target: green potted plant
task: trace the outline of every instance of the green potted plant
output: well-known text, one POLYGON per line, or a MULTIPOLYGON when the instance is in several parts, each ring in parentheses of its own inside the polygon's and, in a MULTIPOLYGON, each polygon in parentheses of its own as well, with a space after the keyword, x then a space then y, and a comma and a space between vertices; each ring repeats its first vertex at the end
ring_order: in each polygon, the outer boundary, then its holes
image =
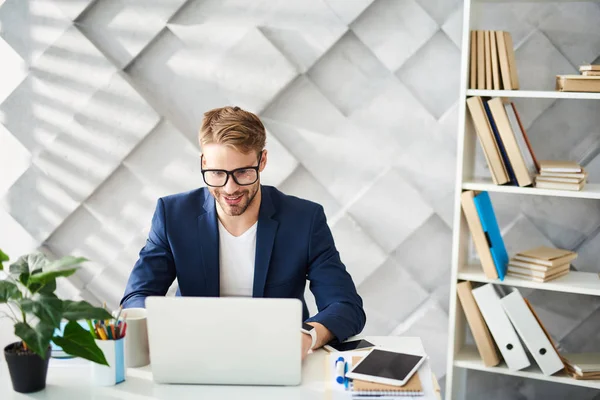
POLYGON ((105 308, 95 307, 85 301, 60 300, 55 294, 57 278, 71 276, 86 259, 69 256, 53 261, 49 260, 43 253, 37 252, 22 256, 5 270, 4 265, 10 258, 0 249, 0 271, 4 271, 5 278, 0 280, 0 304, 6 303, 7 312, 0 311, 0 317, 10 318, 14 323, 14 334, 22 340, 5 346, 4 353, 9 370, 14 390, 23 393, 35 392, 45 388, 48 363, 51 351, 50 342, 62 347, 64 352, 70 355, 84 358, 96 363, 108 365, 104 355, 98 347, 89 331, 83 328, 77 321, 87 319, 111 319, 112 317, 105 308), (68 321, 62 332, 60 328, 62 321, 68 321))

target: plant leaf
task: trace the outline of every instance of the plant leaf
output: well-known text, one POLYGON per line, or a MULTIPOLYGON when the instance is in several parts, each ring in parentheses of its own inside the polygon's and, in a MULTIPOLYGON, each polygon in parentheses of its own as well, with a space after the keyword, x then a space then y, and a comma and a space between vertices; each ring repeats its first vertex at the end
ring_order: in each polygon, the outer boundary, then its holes
POLYGON ((75 321, 85 319, 99 319, 97 320, 113 319, 112 315, 105 309, 100 307, 95 307, 85 301, 77 301, 65 300, 63 303, 63 318, 71 321, 75 321))
POLYGON ((14 283, 4 280, 0 281, 0 303, 5 303, 9 300, 16 300, 22 297, 18 287, 14 283))
POLYGON ((53 279, 48 282, 44 285, 42 285, 37 283, 34 285, 30 285, 30 290, 34 293, 36 292, 42 294, 53 294, 57 288, 56 279, 53 279), (38 289, 37 285, 41 286, 38 289))
POLYGON ((54 295, 38 295, 33 299, 25 298, 20 301, 20 305, 23 312, 34 314, 41 321, 56 328, 60 327, 63 313, 63 301, 58 298, 54 295))
POLYGON ((24 273, 30 274, 33 270, 44 269, 42 268, 50 262, 43 253, 39 252, 29 254, 25 255, 18 258, 16 262, 10 265, 9 270, 11 274, 19 276, 24 273))
POLYGON ((56 279, 58 277, 67 277, 74 274, 78 269, 65 266, 56 268, 48 268, 36 274, 32 274, 29 278, 29 285, 39 284, 44 285, 49 282, 56 279))
POLYGON ((109 366, 102 351, 97 345, 92 335, 75 321, 71 321, 66 326, 62 337, 55 336, 51 339, 68 354, 86 359, 96 363, 109 366))
POLYGON ((46 324, 44 322, 40 321, 34 330, 28 323, 18 322, 15 326, 15 335, 22 339, 32 351, 44 359, 45 359, 47 350, 50 344, 50 341, 54 332, 54 327, 46 324))
POLYGON ((9 257, 0 249, 0 271, 4 270, 3 269, 3 262, 9 261, 9 257))
POLYGON ((69 267, 77 266, 89 260, 83 257, 65 256, 60 259, 51 262, 43 267, 44 272, 45 271, 53 269, 63 269, 69 267))

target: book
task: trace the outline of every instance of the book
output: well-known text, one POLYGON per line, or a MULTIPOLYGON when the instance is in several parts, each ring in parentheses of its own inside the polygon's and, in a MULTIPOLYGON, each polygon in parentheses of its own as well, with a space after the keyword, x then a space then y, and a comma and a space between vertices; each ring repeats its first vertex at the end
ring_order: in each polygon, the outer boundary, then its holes
POLYGON ((563 354, 562 357, 566 365, 576 373, 582 376, 587 373, 595 373, 600 374, 600 353, 596 352, 597 353, 571 353, 563 354))
POLYGON ((471 330, 477 348, 485 366, 490 367, 498 365, 501 361, 498 351, 483 317, 472 294, 472 287, 471 282, 465 281, 457 284, 457 294, 468 324, 471 330))
POLYGON ((532 158, 536 166, 537 170, 538 173, 540 169, 540 167, 539 163, 536 157, 531 144, 528 137, 525 129, 515 105, 514 102, 511 102, 515 115, 524 139, 528 148, 532 158))
POLYGON ((582 167, 578 163, 570 161, 560 161, 548 160, 540 161, 540 173, 542 174, 546 172, 551 172, 574 173, 582 173, 582 167))
POLYGON ((477 89, 477 36, 476 31, 472 30, 470 33, 470 40, 471 38, 470 47, 470 89, 477 89))
POLYGON ((502 281, 505 275, 508 262, 508 256, 495 215, 489 194, 485 191, 476 195, 473 200, 484 232, 487 238, 489 246, 497 273, 499 279, 502 281))
MULTIPOLYGON (((354 379, 352 380, 351 391, 353 396, 377 396, 388 395, 392 397, 396 395, 400 396, 423 396, 424 394, 422 384, 417 370, 403 386, 395 386, 372 382, 354 379)), ((363 357, 359 356, 352 356, 352 365, 356 365, 363 357)))
POLYGON ((500 78, 499 63, 497 45, 496 35, 495 35, 494 31, 489 31, 490 37, 491 60, 492 70, 492 86, 493 90, 501 90, 501 83, 500 78))
POLYGON ((508 61, 509 67, 509 71, 512 90, 516 90, 519 89, 519 82, 514 50, 512 38, 509 32, 503 32, 508 61))
POLYGON ((565 264, 545 271, 539 271, 525 267, 517 266, 509 263, 507 271, 522 275, 532 276, 538 278, 548 278, 560 272, 570 269, 570 263, 565 264))
POLYGON ((556 279, 568 274, 570 270, 565 270, 549 276, 548 276, 544 278, 541 278, 529 275, 517 273, 510 271, 509 270, 506 275, 522 279, 541 283, 556 279))
POLYGON ((561 177, 542 175, 537 175, 536 177, 536 181, 555 182, 568 183, 572 183, 577 184, 583 182, 585 178, 569 177, 561 177))
POLYGON ((586 172, 583 168, 581 173, 576 173, 556 172, 552 172, 544 171, 540 172, 539 176, 545 178, 549 178, 554 177, 558 178, 581 179, 587 179, 588 175, 587 170, 586 172))
POLYGON ((510 102, 504 102, 503 104, 511 127, 516 139, 520 151, 528 171, 530 177, 535 176, 538 172, 538 168, 533 156, 527 139, 518 120, 514 107, 514 103, 510 102))
POLYGON ((587 65, 582 65, 579 67, 579 71, 581 72, 588 71, 600 71, 600 65, 585 64, 587 65))
POLYGON ((600 92, 600 76, 569 75, 556 75, 556 90, 566 92, 600 92))
POLYGON ((467 99, 467 105, 479 140, 491 172, 494 183, 500 185, 509 182, 508 174, 505 165, 501 158, 500 152, 484 107, 481 97, 475 96, 467 99))
POLYGON ((502 84, 502 89, 506 90, 510 90, 514 89, 511 82, 511 75, 509 67, 509 63, 507 51, 507 45, 505 40, 504 31, 495 31, 499 61, 500 68, 500 72, 502 84))
POLYGON ((570 261, 554 266, 550 266, 539 264, 532 262, 521 261, 517 259, 513 258, 509 260, 509 267, 511 266, 519 268, 526 268, 530 270, 543 272, 547 272, 565 265, 570 265, 570 261))
POLYGON ((521 261, 530 262, 551 267, 561 265, 574 260, 577 258, 577 253, 568 250, 553 248, 545 246, 540 246, 535 248, 520 252, 515 255, 514 259, 521 261))
POLYGON ((490 109, 488 102, 483 101, 484 108, 494 136, 496 142, 501 155, 502 160, 506 169, 509 181, 507 183, 514 185, 518 185, 517 179, 515 175, 514 170, 510 161, 503 141, 498 130, 496 123, 490 109))
POLYGON ((490 31, 484 31, 484 41, 485 63, 485 87, 488 91, 493 89, 492 76, 492 71, 491 50, 490 35, 490 31))
POLYGON ((473 242, 485 275, 489 279, 497 279, 498 275, 491 252, 490 245, 484 231, 474 202, 475 192, 471 191, 466 191, 461 194, 461 206, 470 231, 473 242))
POLYGON ((584 76, 600 76, 600 71, 583 71, 581 74, 584 76))
POLYGON ((476 41, 477 45, 477 49, 476 53, 477 57, 477 89, 485 89, 485 62, 484 39, 484 31, 478 30, 476 33, 477 37, 476 41))
POLYGON ((505 148, 519 186, 528 186, 532 184, 533 180, 524 159, 518 144, 516 135, 513 131, 501 98, 494 98, 487 102, 501 138, 501 140, 505 148))
POLYGON ((551 182, 543 181, 536 180, 535 187, 544 189, 565 190, 579 191, 585 186, 585 182, 583 181, 577 184, 569 183, 551 182))

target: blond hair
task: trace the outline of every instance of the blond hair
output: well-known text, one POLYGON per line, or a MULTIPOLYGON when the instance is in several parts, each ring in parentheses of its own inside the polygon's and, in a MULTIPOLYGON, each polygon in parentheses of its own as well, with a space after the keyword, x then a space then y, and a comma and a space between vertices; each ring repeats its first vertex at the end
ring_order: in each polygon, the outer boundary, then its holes
POLYGON ((237 107, 226 106, 221 108, 215 108, 205 113, 199 134, 199 140, 201 148, 207 144, 223 144, 231 146, 242 153, 247 154, 254 150, 258 154, 264 149, 266 140, 266 134, 264 126, 258 117, 254 114, 237 107))

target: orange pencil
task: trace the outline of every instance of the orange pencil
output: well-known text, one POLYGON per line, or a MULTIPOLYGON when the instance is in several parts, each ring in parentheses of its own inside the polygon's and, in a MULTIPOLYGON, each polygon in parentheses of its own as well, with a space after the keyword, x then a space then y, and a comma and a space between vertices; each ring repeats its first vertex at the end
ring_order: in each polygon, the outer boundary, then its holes
POLYGON ((115 328, 113 324, 111 324, 110 327, 112 334, 113 339, 116 340, 117 340, 117 337, 115 333, 115 328))
POLYGON ((125 337, 127 327, 127 323, 125 321, 123 324, 123 329, 121 335, 121 337, 125 337))

